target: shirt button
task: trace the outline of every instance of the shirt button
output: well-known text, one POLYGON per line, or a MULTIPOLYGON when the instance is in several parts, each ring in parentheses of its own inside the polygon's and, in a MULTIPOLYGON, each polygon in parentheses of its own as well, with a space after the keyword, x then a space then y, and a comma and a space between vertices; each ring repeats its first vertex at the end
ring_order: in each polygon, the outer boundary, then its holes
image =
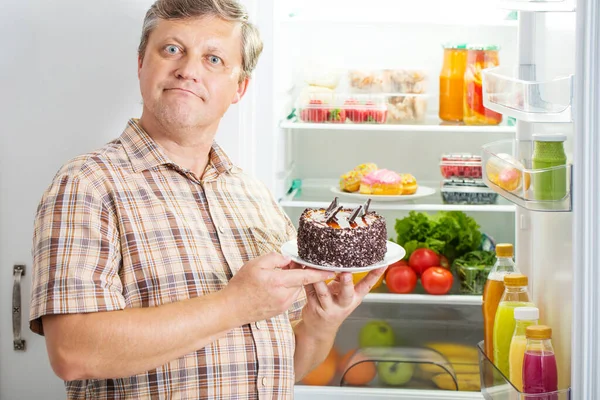
POLYGON ((221 234, 224 234, 225 232, 225 230, 223 226, 220 226, 218 229, 221 234))
POLYGON ((267 378, 265 377, 263 377, 261 381, 262 385, 262 386, 266 386, 267 384, 267 378))
POLYGON ((261 329, 260 324, 260 322, 258 321, 256 321, 255 324, 256 329, 260 330, 261 329))

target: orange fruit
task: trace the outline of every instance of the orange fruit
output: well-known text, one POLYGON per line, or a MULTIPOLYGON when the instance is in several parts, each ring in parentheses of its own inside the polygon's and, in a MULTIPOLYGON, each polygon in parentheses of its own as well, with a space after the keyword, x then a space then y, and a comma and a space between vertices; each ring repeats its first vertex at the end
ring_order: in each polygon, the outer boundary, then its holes
POLYGON ((337 369, 337 364, 339 356, 335 348, 332 348, 325 360, 318 366, 309 373, 302 379, 302 383, 308 385, 320 386, 324 386, 328 384, 334 377, 337 369))
POLYGON ((368 384, 376 375, 376 367, 375 362, 367 361, 365 357, 359 353, 357 356, 353 357, 357 350, 351 350, 345 354, 340 361, 339 366, 343 376, 343 381, 349 385, 354 386, 360 386, 368 384), (352 357, 352 365, 348 365, 348 364, 352 357))
MULTIPOLYGON (((367 271, 365 272, 360 272, 352 273, 353 284, 355 285, 363 279, 369 272, 367 271)), ((374 285, 371 290, 373 290, 381 286, 383 282, 385 273, 378 280, 374 285)), ((334 279, 329 279, 325 281, 326 285, 334 279)))

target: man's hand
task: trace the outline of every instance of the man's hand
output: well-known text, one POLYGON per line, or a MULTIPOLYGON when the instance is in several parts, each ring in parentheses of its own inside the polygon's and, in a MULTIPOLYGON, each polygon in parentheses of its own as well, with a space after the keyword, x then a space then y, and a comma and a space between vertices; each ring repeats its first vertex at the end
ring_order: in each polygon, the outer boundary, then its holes
POLYGON ((290 259, 276 253, 271 253, 252 260, 244 264, 223 290, 224 294, 228 296, 232 311, 240 321, 241 325, 270 318, 285 312, 299 296, 303 288, 315 284, 325 285, 324 281, 334 277, 334 273, 309 269, 290 269, 290 259))
POLYGON ((309 334, 326 338, 330 337, 335 334, 342 323, 362 301, 366 295, 384 273, 387 266, 370 272, 359 282, 354 286, 351 273, 345 272, 337 275, 335 279, 327 284, 323 282, 317 282, 305 286, 307 298, 307 303, 302 312, 302 319, 309 334))

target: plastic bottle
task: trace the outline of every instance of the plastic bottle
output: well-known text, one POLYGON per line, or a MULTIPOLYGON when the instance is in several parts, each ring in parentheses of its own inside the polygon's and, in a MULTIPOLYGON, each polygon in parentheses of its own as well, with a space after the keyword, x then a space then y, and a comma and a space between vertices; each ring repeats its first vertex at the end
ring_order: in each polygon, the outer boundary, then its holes
POLYGON ((558 167, 548 171, 540 172, 534 174, 533 190, 534 189, 533 195, 536 200, 561 200, 567 195, 567 170, 565 167, 567 159, 564 148, 564 143, 566 140, 566 135, 562 134, 533 134, 534 148, 532 158, 532 166, 534 170, 558 167))
POLYGON ((489 359, 493 362, 494 357, 493 344, 493 330, 496 312, 501 298, 505 290, 504 281, 504 276, 507 274, 520 272, 513 261, 513 244, 496 244, 496 254, 497 260, 490 272, 484 287, 482 308, 484 324, 484 344, 485 352, 489 359))
MULTIPOLYGON (((553 392, 558 390, 558 376, 556 359, 551 341, 552 331, 550 327, 540 325, 529 326, 526 330, 527 344, 523 364, 523 385, 524 393, 533 394, 553 392)), ((542 396, 527 396, 527 400, 558 400, 558 394, 550 394, 542 396)))
POLYGON ((532 307, 520 307, 515 309, 514 314, 515 322, 516 320, 515 330, 511 341, 509 355, 509 378, 511 382, 519 391, 523 392, 522 374, 524 355, 527 342, 526 335, 526 328, 529 326, 538 324, 539 316, 539 312, 538 308, 532 307))
POLYGON ((439 100, 439 118, 445 121, 460 122, 463 120, 463 95, 464 77, 466 66, 467 51, 465 43, 449 43, 444 45, 444 59, 442 69, 440 73, 439 82, 440 93, 439 100))
POLYGON ((527 286, 529 281, 525 275, 517 274, 511 274, 504 277, 505 290, 498 307, 495 319, 493 335, 494 355, 494 363, 505 377, 509 378, 509 356, 510 346, 515 327, 514 309, 518 307, 532 307, 535 305, 530 302, 527 286))

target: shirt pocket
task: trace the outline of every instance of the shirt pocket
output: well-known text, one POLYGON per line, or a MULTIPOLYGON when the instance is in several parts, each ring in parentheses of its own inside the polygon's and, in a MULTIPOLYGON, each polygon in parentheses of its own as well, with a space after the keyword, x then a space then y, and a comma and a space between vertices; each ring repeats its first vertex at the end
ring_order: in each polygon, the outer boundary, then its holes
POLYGON ((288 235, 286 231, 279 230, 260 227, 248 227, 250 235, 252 240, 253 258, 258 257, 273 252, 281 253, 281 248, 283 244, 289 240, 288 235))

